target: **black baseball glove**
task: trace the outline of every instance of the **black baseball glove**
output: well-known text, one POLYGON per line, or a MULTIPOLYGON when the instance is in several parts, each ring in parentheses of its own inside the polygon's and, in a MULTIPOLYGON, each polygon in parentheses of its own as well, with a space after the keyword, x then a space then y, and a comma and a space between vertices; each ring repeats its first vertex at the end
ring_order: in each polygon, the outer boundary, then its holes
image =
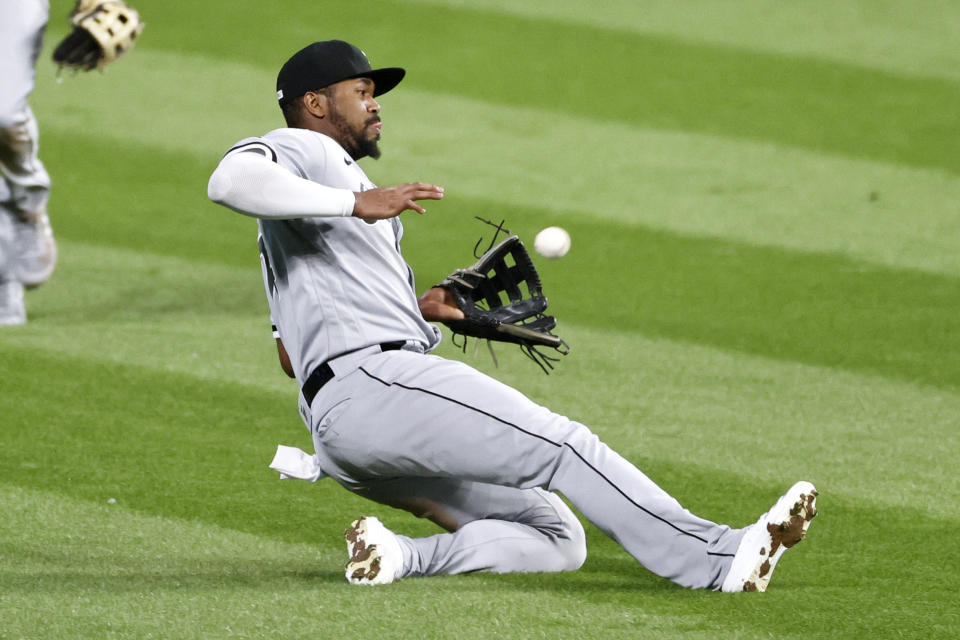
POLYGON ((70 18, 74 29, 56 47, 53 54, 53 59, 58 65, 86 71, 96 68, 102 69, 131 49, 144 27, 136 11, 121 1, 78 0, 70 18))
POLYGON ((454 271, 438 285, 448 291, 465 316, 463 320, 444 322, 455 334, 491 341, 515 343, 546 372, 558 358, 550 357, 538 351, 537 347, 551 347, 563 356, 569 352, 569 347, 562 339, 550 332, 557 324, 556 318, 545 314, 548 302, 543 294, 540 276, 523 244, 516 235, 511 235, 481 256, 473 266, 454 271))

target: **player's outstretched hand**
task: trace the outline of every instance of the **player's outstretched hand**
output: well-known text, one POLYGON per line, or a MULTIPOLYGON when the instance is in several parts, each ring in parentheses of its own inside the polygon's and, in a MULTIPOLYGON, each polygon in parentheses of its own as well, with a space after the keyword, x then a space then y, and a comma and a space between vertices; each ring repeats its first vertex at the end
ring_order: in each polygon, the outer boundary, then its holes
POLYGON ((394 217, 406 210, 412 210, 422 214, 427 211, 417 203, 421 200, 438 200, 443 197, 444 191, 442 187, 420 182, 373 189, 355 194, 356 198, 353 215, 365 220, 374 220, 394 217))

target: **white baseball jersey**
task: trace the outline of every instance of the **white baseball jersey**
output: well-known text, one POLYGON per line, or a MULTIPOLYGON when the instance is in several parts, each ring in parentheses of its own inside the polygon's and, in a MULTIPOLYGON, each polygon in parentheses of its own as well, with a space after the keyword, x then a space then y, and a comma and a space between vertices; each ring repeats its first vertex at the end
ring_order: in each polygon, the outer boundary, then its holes
MULTIPOLYGON (((355 217, 309 217, 290 219, 259 219, 261 260, 272 320, 287 350, 298 382, 302 385, 314 368, 339 355, 384 342, 407 341, 419 343, 424 350, 432 349, 439 341, 439 331, 423 319, 418 307, 412 271, 401 255, 400 245, 403 229, 398 217, 369 224, 355 217)), ((328 136, 305 129, 281 128, 258 138, 247 138, 234 145, 226 156, 256 150, 298 177, 335 188, 361 192, 375 187, 364 172, 342 147, 328 136)))

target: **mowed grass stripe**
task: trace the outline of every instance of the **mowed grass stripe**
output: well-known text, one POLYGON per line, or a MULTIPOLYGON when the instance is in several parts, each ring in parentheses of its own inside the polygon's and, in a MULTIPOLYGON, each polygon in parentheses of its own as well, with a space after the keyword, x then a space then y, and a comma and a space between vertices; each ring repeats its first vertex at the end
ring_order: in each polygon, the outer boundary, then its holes
MULTIPOLYGON (((49 150, 44 160, 54 180, 49 208, 55 235, 60 238, 95 245, 110 246, 163 255, 172 255, 198 262, 258 270, 259 259, 256 244, 256 220, 233 214, 211 203, 206 196, 206 184, 219 158, 169 152, 143 145, 51 133, 44 140, 49 150), (91 171, 84 169, 87 163, 93 163, 91 171)), ((157 292, 153 288, 138 293, 145 297, 157 292)), ((114 274, 121 284, 124 276, 121 271, 114 274)), ((128 259, 135 264, 139 259, 134 255, 128 259)), ((224 302, 224 296, 217 293, 218 302, 224 302)))
MULTIPOLYGON (((2 365, 5 379, 11 379, 0 398, 5 419, 2 479, 8 483, 49 490, 99 502, 113 498, 126 507, 149 513, 214 522, 225 527, 296 540, 310 539, 317 520, 332 506, 322 498, 332 486, 324 485, 319 492, 303 492, 291 482, 282 482, 268 466, 279 440, 309 449, 309 439, 297 417, 294 394, 288 398, 243 387, 150 368, 48 353, 44 349, 4 347, 2 365), (14 381, 12 371, 23 372, 14 381)), ((343 527, 345 517, 333 518, 329 526, 343 527)))
MULTIPOLYGON (((806 251, 842 253, 867 262, 960 275, 960 222, 954 208, 960 197, 960 178, 935 170, 923 170, 729 138, 663 131, 569 115, 544 116, 543 110, 502 105, 410 88, 384 96, 384 159, 362 163, 380 185, 420 179, 446 186, 448 201, 430 206, 430 219, 441 225, 458 213, 460 198, 481 198, 502 203, 494 213, 512 221, 551 208, 542 226, 585 215, 597 220, 597 233, 612 231, 614 224, 634 224, 806 251)), ((265 132, 282 124, 279 113, 263 90, 273 82, 271 75, 257 67, 199 57, 140 50, 130 61, 151 69, 149 75, 132 63, 102 77, 70 77, 60 86, 49 77, 39 82, 34 103, 42 123, 41 154, 54 178, 52 211, 58 232, 79 239, 136 238, 159 245, 182 243, 198 256, 233 253, 236 265, 245 264, 253 241, 231 243, 229 230, 244 223, 205 200, 206 180, 224 150, 239 138, 265 132), (228 94, 245 107, 212 117, 204 91, 228 94), (162 218, 178 222, 175 232, 166 231, 162 218), (169 94, 165 86, 182 86, 186 90, 169 94), (109 124, 95 114, 112 113, 109 124)))
POLYGON ((908 4, 893 0, 875 0, 868 7, 854 1, 789 4, 768 0, 740 0, 735 3, 718 3, 711 0, 650 0, 641 4, 631 0, 607 0, 586 6, 578 0, 531 1, 520 3, 509 0, 416 0, 417 4, 434 5, 519 15, 538 20, 547 19, 632 33, 655 34, 692 42, 700 41, 785 55, 824 59, 903 74, 960 79, 960 53, 953 44, 960 15, 957 5, 946 0, 916 0, 908 4))
POLYGON ((37 638, 94 637, 317 637, 316 620, 322 620, 323 630, 345 638, 353 623, 353 602, 341 572, 343 549, 290 542, 233 531, 208 523, 140 514, 120 504, 75 500, 50 492, 1 486, 0 501, 7 507, 0 531, 4 543, 0 613, 5 636, 37 638))
MULTIPOLYGON (((211 40, 207 23, 201 18, 155 35, 150 47, 199 52, 229 60, 243 60, 275 73, 296 43, 307 43, 327 35, 360 41, 376 64, 396 64, 412 70, 407 82, 414 87, 508 105, 525 105, 553 113, 573 114, 620 123, 738 137, 960 173, 960 144, 954 134, 960 123, 960 84, 946 80, 905 76, 834 62, 620 31, 481 11, 381 2, 373 9, 390 20, 356 21, 353 5, 339 13, 330 4, 285 3, 282 14, 271 6, 251 4, 225 14, 212 4, 209 9, 224 33, 249 34, 241 51, 233 38, 211 40), (428 46, 410 47, 411 39, 427 41, 428 46)), ((179 22, 173 7, 152 7, 158 21, 179 22)))
POLYGON ((107 370, 113 364, 131 364, 156 370, 183 374, 263 392, 278 392, 286 398, 296 387, 280 370, 269 324, 267 304, 256 265, 245 268, 222 266, 141 251, 82 244, 61 239, 58 275, 43 287, 27 294, 29 321, 24 327, 12 327, 0 334, 0 345, 27 346, 66 356, 84 357, 100 361, 107 370))
POLYGON ((384 156, 378 163, 366 162, 367 170, 383 184, 414 179, 432 180, 447 187, 446 201, 429 209, 440 216, 458 215, 462 198, 490 201, 489 218, 506 218, 510 223, 533 218, 543 226, 578 218, 592 220, 592 234, 613 241, 620 226, 634 224, 686 234, 707 235, 738 242, 782 247, 793 250, 844 254, 857 261, 960 275, 960 226, 955 203, 960 200, 960 179, 936 170, 924 170, 735 139, 612 124, 583 117, 549 116, 535 109, 503 107, 442 95, 398 91, 385 106, 384 156), (450 113, 468 124, 458 136, 434 123, 448 121, 450 113))
MULTIPOLYGON (((431 56, 434 51, 453 52, 453 59, 442 65, 421 63, 425 76, 412 81, 417 86, 437 91, 446 91, 503 104, 523 104, 541 109, 663 129, 691 131, 750 139, 916 166, 960 172, 960 148, 953 134, 960 123, 960 85, 946 80, 912 78, 812 59, 761 53, 729 47, 693 44, 664 37, 626 35, 613 31, 554 24, 543 20, 508 19, 483 13, 451 12, 441 32, 422 53, 431 56), (499 49, 474 49, 470 43, 499 41, 499 49), (490 68, 502 70, 490 75, 490 68), (474 80, 486 76, 486 83, 474 80)), ((385 47, 383 58, 398 57, 403 50, 385 47)), ((382 30, 374 40, 387 42, 388 31, 382 30)))

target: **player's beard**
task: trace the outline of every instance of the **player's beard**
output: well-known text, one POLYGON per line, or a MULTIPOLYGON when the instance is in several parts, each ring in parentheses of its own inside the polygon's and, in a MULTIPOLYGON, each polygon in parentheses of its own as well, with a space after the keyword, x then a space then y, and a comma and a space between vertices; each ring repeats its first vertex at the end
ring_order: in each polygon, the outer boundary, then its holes
POLYGON ((380 117, 375 115, 368 118, 358 130, 353 129, 340 112, 335 102, 331 100, 329 107, 329 121, 337 130, 339 142, 355 161, 365 157, 370 157, 377 160, 381 155, 377 139, 367 137, 366 133, 370 125, 380 121, 380 117))

